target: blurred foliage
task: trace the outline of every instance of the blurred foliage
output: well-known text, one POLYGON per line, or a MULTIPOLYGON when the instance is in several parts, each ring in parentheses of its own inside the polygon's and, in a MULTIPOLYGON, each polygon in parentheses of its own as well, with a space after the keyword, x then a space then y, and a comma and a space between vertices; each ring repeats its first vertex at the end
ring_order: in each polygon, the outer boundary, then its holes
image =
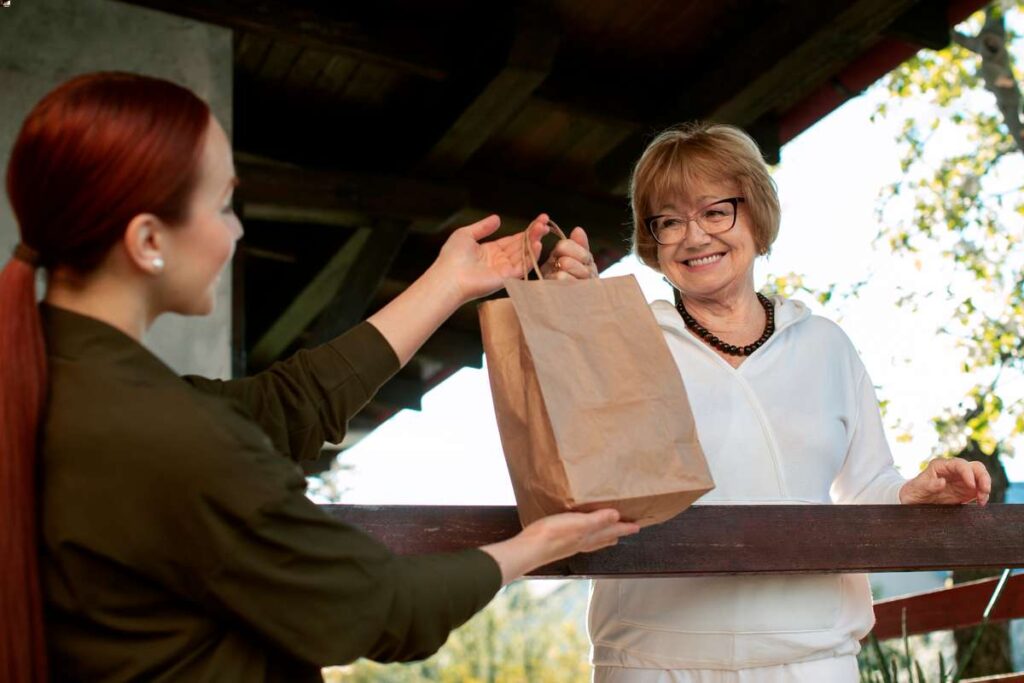
MULTIPOLYGON (((960 401, 932 420, 938 437, 933 455, 983 461, 993 478, 992 502, 1003 502, 1007 481, 999 456, 1012 454, 1012 444, 1024 431, 1024 259, 1020 243, 1024 233, 1024 125, 1022 118, 1019 63, 1024 43, 1008 26, 1018 25, 1024 14, 1023 0, 997 0, 952 31, 950 46, 940 51, 923 50, 883 79, 890 98, 877 109, 874 118, 900 115, 902 103, 912 101, 896 139, 900 154, 900 178, 884 190, 877 211, 882 228, 875 243, 919 265, 922 259, 938 259, 952 267, 950 280, 937 287, 944 290, 950 319, 938 332, 954 336, 966 354, 959 371, 969 375, 974 385, 960 401)), ((955 635, 960 659, 967 650, 973 655, 957 675, 977 676, 1011 671, 1010 645, 1006 628, 999 626, 974 636, 960 631, 955 635)), ((880 665, 866 680, 915 680, 908 653, 905 664, 907 678, 897 678, 899 667, 880 665)), ((899 305, 915 311, 918 299, 933 292, 909 292, 898 299, 899 305)), ((979 577, 954 571, 954 582, 979 577)), ((878 650, 878 662, 888 661, 878 650)))
POLYGON ((936 651, 930 646, 935 637, 919 636, 911 638, 904 636, 901 641, 891 641, 881 642, 871 636, 858 655, 859 683, 949 683, 951 679, 949 663, 942 655, 941 651, 936 651), (932 668, 927 667, 933 660, 935 664, 932 668))
POLYGON ((488 607, 454 632, 438 653, 423 662, 383 665, 362 660, 353 665, 326 669, 323 674, 327 683, 419 683, 425 680, 446 683, 588 683, 591 670, 588 660, 589 646, 580 616, 585 610, 589 581, 569 581, 544 596, 537 595, 528 583, 521 581, 506 587, 488 607))
POLYGON ((825 305, 832 299, 836 291, 836 283, 831 284, 823 289, 813 288, 806 284, 804 276, 794 272, 781 275, 769 274, 766 279, 766 283, 761 288, 761 293, 769 297, 777 295, 786 298, 792 298, 797 295, 803 294, 808 295, 820 304, 825 305))
MULTIPOLYGON (((877 108, 875 118, 901 115, 901 101, 914 101, 913 113, 905 117, 896 141, 901 155, 901 177, 883 191, 877 212, 883 227, 875 243, 906 259, 940 258, 953 265, 953 280, 942 284, 949 307, 949 322, 939 332, 955 336, 967 355, 959 371, 970 374, 977 383, 960 402, 933 420, 939 440, 935 455, 952 456, 974 447, 987 455, 1010 454, 1012 440, 1024 432, 1024 408, 1020 388, 1024 373, 1024 263, 1021 246, 1024 211, 1024 142, 1021 138, 1020 74, 1017 68, 1024 42, 1006 26, 1018 24, 1024 15, 1024 1, 996 2, 954 29, 952 45, 940 51, 924 50, 889 74, 882 83, 892 97, 877 108)), ((912 309, 927 292, 910 292, 899 298, 900 305, 912 309)))

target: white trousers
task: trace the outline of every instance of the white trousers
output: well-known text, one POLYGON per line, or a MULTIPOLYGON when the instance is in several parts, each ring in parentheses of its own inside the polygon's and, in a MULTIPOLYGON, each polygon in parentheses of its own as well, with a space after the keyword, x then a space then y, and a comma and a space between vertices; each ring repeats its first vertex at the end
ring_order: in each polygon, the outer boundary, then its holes
POLYGON ((852 655, 798 663, 732 671, 700 669, 677 670, 667 670, 595 666, 593 678, 593 683, 857 683, 859 675, 856 657, 852 655))

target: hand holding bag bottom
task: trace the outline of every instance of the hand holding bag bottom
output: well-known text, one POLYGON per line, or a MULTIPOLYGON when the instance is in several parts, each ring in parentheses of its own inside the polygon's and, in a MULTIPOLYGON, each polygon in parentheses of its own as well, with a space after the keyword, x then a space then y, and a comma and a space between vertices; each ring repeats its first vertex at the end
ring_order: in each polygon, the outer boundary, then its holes
POLYGON ((557 512, 615 507, 623 518, 645 526, 665 521, 687 508, 714 485, 697 436, 694 419, 678 369, 634 276, 575 281, 507 281, 510 298, 488 301, 479 306, 483 342, 499 430, 522 525, 557 512))

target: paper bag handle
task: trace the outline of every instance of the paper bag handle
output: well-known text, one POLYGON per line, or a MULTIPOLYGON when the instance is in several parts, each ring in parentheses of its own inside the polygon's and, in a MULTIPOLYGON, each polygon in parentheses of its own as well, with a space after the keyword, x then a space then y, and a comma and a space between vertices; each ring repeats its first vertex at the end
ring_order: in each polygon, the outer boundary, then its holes
MULTIPOLYGON (((537 259, 529 245, 528 230, 523 241, 523 256, 524 272, 523 279, 527 281, 530 271, 527 262, 527 253, 534 270, 537 274, 539 281, 544 279, 537 259)), ((550 217, 547 221, 547 226, 552 229, 561 239, 568 239, 563 231, 550 217)))

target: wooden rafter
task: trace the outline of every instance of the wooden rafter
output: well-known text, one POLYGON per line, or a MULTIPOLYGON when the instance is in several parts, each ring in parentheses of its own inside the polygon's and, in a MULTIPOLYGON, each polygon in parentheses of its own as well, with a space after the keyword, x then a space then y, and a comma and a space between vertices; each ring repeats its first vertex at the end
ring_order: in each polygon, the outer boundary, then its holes
POLYGON ((406 222, 382 220, 375 225, 367 242, 357 256, 358 268, 353 268, 309 329, 308 344, 313 345, 325 342, 343 333, 358 323, 363 317, 373 297, 405 240, 408 227, 406 222))
POLYGON ((420 171, 428 175, 449 175, 461 169, 473 154, 478 150, 519 111, 549 74, 559 42, 557 34, 546 27, 524 24, 516 35, 507 62, 474 99, 431 150, 419 166, 420 171))
POLYGON ((950 44, 949 0, 920 0, 885 29, 886 35, 933 50, 943 49, 950 44))
POLYGON ((356 231, 313 278, 255 344, 249 356, 249 362, 254 367, 265 367, 278 358, 311 323, 317 318, 352 277, 353 269, 372 234, 372 229, 362 228, 356 231))
MULTIPOLYGON (((853 3, 833 20, 826 22, 819 30, 735 94, 711 109, 710 119, 744 125, 751 123, 769 112, 781 112, 796 103, 804 95, 826 81, 873 43, 882 31, 913 6, 915 0, 861 0, 853 3)), ((719 74, 711 73, 706 80, 696 85, 695 92, 701 92, 721 84, 719 74)))
MULTIPOLYGON (((598 167, 598 175, 612 192, 624 193, 630 167, 658 129, 694 119, 714 120, 752 128, 770 161, 777 159, 778 117, 830 79, 846 65, 869 49, 889 26, 909 12, 916 12, 914 21, 905 20, 904 26, 919 26, 923 10, 912 0, 854 0, 832 19, 823 19, 817 29, 804 36, 791 36, 799 42, 779 56, 778 43, 780 37, 773 31, 761 31, 741 45, 744 54, 753 56, 743 60, 711 59, 709 67, 697 77, 684 83, 665 82, 660 87, 670 90, 674 87, 679 94, 673 106, 659 108, 648 98, 624 98, 610 103, 606 91, 574 92, 567 103, 576 110, 599 113, 637 125, 638 129, 607 155, 598 167), (770 57, 759 62, 757 56, 770 57)), ((545 88, 543 96, 553 101, 560 101, 559 91, 545 88)))
POLYGON ((519 230, 540 211, 548 211, 569 226, 584 225, 600 240, 622 247, 624 221, 628 220, 627 205, 621 200, 570 193, 529 181, 517 180, 485 174, 473 174, 443 182, 417 177, 349 172, 319 171, 284 165, 260 163, 240 157, 236 164, 242 183, 238 192, 249 218, 287 222, 320 222, 345 225, 364 225, 377 216, 398 220, 442 223, 458 211, 467 209, 483 213, 495 212, 501 215, 507 224, 519 230))
POLYGON ((261 34, 302 46, 311 47, 331 53, 349 55, 358 59, 382 64, 434 80, 441 80, 447 77, 450 65, 430 31, 396 33, 388 29, 394 24, 378 16, 374 27, 367 26, 367 12, 356 11, 358 3, 331 3, 332 11, 323 12, 323 5, 303 2, 278 2, 271 0, 120 0, 127 3, 158 10, 237 30, 261 34))

